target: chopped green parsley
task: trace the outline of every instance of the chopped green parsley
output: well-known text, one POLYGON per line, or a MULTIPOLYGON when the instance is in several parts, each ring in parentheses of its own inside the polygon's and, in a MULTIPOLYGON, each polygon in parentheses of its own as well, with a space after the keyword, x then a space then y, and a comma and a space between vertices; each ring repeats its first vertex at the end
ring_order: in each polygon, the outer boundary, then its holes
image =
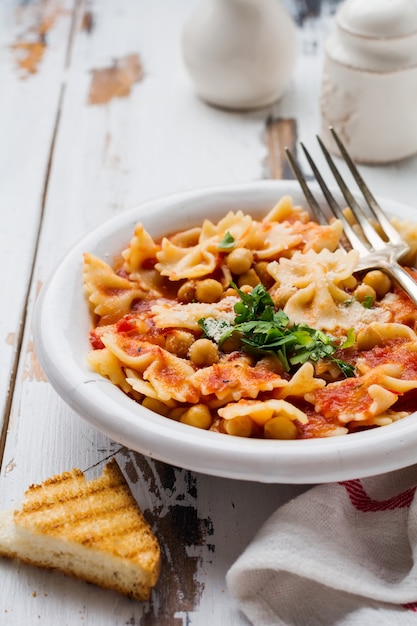
POLYGON ((235 244, 235 240, 232 234, 228 231, 227 231, 221 240, 218 245, 218 248, 222 250, 227 250, 233 248, 235 244))
POLYGON ((373 299, 372 295, 369 295, 365 297, 361 304, 362 304, 363 307, 369 309, 371 308, 373 303, 373 299))
POLYGON ((333 337, 318 329, 314 329, 303 323, 297 324, 290 324, 290 320, 283 310, 276 310, 271 296, 262 284, 258 284, 248 295, 232 284, 240 296, 240 300, 234 305, 235 318, 233 323, 222 319, 206 318, 199 319, 199 324, 207 337, 213 340, 220 346, 235 333, 239 333, 243 350, 257 355, 273 354, 279 359, 287 372, 297 368, 308 361, 317 361, 321 359, 326 359, 336 364, 345 377, 350 377, 354 375, 354 369, 351 365, 333 356, 337 350, 351 348, 355 341, 354 329, 350 329, 347 338, 343 344, 338 345, 333 337))

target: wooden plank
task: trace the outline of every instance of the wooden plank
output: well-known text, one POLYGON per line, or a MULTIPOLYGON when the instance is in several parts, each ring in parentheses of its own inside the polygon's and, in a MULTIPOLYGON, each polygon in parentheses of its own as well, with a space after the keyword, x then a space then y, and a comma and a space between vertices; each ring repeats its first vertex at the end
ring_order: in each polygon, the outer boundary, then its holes
POLYGON ((266 123, 268 153, 267 168, 268 166, 267 177, 274 179, 292 179, 294 176, 285 155, 285 148, 287 148, 295 155, 297 148, 297 140, 296 119, 289 119, 275 118, 269 117, 266 123))
POLYGON ((0 82, 3 88, 0 103, 0 177, 2 226, 0 230, 0 277, 3 304, 0 319, 0 369, 2 373, 0 380, 0 459, 6 433, 1 424, 6 427, 15 380, 16 370, 24 323, 28 285, 30 280, 38 229, 42 213, 44 192, 62 88, 62 79, 71 27, 70 1, 63 1, 58 12, 54 2, 39 1, 23 5, 18 2, 0 3, 0 82))

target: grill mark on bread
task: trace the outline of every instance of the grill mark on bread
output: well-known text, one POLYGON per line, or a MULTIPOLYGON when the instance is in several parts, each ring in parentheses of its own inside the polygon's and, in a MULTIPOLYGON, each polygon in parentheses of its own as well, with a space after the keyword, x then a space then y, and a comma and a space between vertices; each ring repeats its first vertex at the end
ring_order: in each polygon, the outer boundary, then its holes
MULTIPOLYGON (((79 527, 85 524, 86 521, 93 521, 98 523, 101 520, 106 520, 110 512, 110 514, 119 516, 122 511, 130 511, 130 505, 124 505, 114 507, 104 510, 92 510, 88 511, 83 514, 78 514, 76 519, 72 520, 68 520, 64 515, 60 518, 47 522, 46 520, 39 525, 35 520, 31 519, 33 523, 45 532, 47 532, 64 527, 68 530, 79 527)), ((41 506, 29 512, 24 511, 30 515, 32 513, 43 512, 44 508, 41 506)), ((120 534, 114 532, 114 529, 112 529, 111 535, 120 534)), ((123 532, 127 532, 129 530, 123 527, 123 532)), ((22 517, 19 513, 15 517, 17 518, 22 517)), ((120 518, 122 522, 124 520, 120 515, 120 518)))
MULTIPOLYGON (((42 500, 29 502, 25 503, 22 508, 22 511, 29 514, 38 510, 44 510, 56 508, 57 503, 65 504, 71 502, 80 502, 87 501, 92 495, 96 496, 102 492, 108 493, 110 490, 115 492, 120 489, 121 485, 112 485, 114 486, 105 485, 94 489, 90 489, 84 493, 80 493, 65 495, 59 495, 48 503, 42 500)), ((123 492, 126 496, 126 490, 123 489, 123 492)), ((38 495, 42 496, 42 492, 38 495)))

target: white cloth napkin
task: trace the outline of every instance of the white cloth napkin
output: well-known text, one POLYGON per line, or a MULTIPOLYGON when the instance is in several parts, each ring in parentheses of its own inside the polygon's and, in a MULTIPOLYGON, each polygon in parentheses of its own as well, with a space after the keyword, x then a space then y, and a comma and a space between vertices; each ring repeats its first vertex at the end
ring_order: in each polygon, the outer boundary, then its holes
POLYGON ((228 589, 236 599, 240 608, 255 626, 397 626, 417 625, 417 499, 415 495, 417 484, 417 466, 366 479, 320 485, 309 490, 277 510, 264 525, 227 574, 228 589))

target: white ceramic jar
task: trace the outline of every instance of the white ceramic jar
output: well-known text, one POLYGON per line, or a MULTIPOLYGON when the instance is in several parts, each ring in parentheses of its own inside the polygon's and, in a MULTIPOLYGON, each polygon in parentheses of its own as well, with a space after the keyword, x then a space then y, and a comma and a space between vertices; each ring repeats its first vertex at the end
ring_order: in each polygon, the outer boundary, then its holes
POLYGON ((271 104, 282 96, 288 84, 297 57, 297 29, 292 19, 278 0, 201 0, 185 25, 183 32, 182 45, 184 61, 199 96, 209 103, 230 109, 254 109, 271 104))
POLYGON ((407 157, 417 152, 417 3, 413 0, 346 0, 341 6, 336 16, 336 31, 327 39, 321 93, 322 137, 332 150, 336 150, 328 130, 329 126, 335 127, 355 160, 364 163, 387 163, 407 157))

